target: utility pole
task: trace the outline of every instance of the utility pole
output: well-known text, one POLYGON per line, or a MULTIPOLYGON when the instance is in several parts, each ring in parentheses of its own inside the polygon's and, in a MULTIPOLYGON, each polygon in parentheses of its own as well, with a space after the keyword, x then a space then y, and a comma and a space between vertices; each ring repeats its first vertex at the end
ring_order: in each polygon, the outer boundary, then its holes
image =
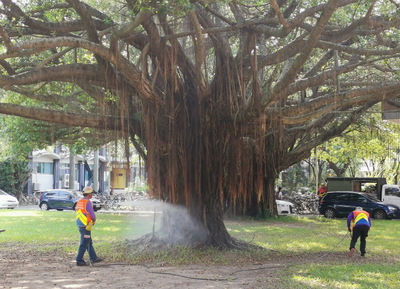
POLYGON ((74 150, 72 146, 70 146, 70 151, 69 166, 70 170, 69 177, 69 183, 68 187, 70 190, 74 190, 75 188, 75 155, 74 150))
POLYGON ((316 146, 314 150, 315 160, 315 179, 316 191, 318 191, 319 183, 319 166, 318 159, 317 148, 316 146))
POLYGON ((97 192, 99 188, 99 150, 96 149, 94 152, 94 156, 93 173, 93 189, 97 192))

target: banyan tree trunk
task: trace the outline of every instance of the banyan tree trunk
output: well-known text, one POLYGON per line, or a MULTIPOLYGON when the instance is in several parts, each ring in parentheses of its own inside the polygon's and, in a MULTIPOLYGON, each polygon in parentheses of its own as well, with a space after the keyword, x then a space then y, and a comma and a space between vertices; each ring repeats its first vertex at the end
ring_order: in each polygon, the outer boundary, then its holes
POLYGON ((272 175, 271 175, 267 177, 266 178, 266 208, 270 216, 276 216, 277 214, 277 208, 275 194, 275 179, 277 178, 272 175))

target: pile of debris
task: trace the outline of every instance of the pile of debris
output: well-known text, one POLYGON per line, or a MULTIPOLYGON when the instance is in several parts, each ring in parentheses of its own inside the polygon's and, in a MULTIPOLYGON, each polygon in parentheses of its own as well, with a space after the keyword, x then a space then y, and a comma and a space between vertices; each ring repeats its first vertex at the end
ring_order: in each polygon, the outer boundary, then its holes
POLYGON ((295 209, 298 214, 308 214, 317 215, 319 214, 318 210, 319 200, 318 196, 314 193, 308 192, 304 193, 300 193, 296 192, 290 195, 286 195, 285 197, 285 201, 288 201, 293 203, 295 209))

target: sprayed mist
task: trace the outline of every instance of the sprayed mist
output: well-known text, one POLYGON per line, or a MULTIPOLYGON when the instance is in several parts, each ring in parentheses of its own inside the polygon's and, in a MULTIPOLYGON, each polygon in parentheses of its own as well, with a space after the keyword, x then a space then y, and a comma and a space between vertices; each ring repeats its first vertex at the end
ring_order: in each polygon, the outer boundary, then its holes
MULTIPOLYGON (((208 238, 208 232, 202 225, 191 216, 186 208, 182 206, 172 205, 161 201, 145 200, 138 201, 133 201, 132 204, 135 209, 133 214, 131 214, 132 218, 137 218, 141 215, 147 215, 149 220, 152 216, 152 222, 146 222, 147 228, 141 228, 141 230, 150 236, 153 240, 157 240, 157 243, 162 243, 168 245, 180 245, 191 246, 199 244, 204 244, 208 238)), ((139 224, 138 225, 143 226, 143 224, 139 224)))

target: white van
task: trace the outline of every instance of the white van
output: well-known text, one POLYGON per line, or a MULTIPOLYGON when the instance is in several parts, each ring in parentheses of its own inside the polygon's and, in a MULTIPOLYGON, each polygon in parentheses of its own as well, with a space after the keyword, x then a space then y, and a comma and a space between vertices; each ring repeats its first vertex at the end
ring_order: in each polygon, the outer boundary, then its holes
POLYGON ((398 185, 387 185, 387 184, 382 186, 382 201, 389 204, 393 204, 399 206, 400 208, 400 189, 398 185))

